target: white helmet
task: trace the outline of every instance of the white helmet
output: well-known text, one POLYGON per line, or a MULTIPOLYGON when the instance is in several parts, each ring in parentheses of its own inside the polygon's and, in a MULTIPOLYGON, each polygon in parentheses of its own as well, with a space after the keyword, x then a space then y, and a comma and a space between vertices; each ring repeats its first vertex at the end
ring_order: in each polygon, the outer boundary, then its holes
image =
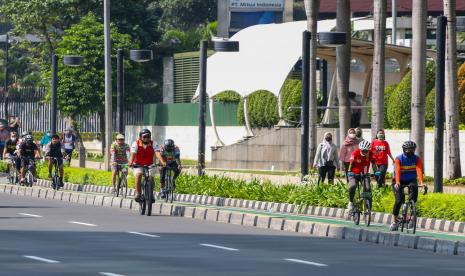
POLYGON ((371 143, 369 141, 365 140, 364 140, 360 142, 359 145, 359 149, 362 150, 370 150, 371 146, 371 143))

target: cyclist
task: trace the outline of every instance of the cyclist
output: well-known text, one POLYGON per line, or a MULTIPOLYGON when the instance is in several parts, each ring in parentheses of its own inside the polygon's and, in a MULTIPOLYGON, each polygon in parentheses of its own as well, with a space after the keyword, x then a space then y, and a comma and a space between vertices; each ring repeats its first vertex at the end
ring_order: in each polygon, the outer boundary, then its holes
POLYGON ((116 141, 111 145, 111 156, 112 172, 112 176, 113 194, 116 190, 115 181, 116 181, 116 177, 118 170, 118 165, 127 165, 129 160, 130 150, 129 145, 125 143, 125 136, 119 133, 116 137, 116 141))
POLYGON ((418 182, 423 186, 423 178, 422 161, 419 156, 415 155, 416 145, 413 141, 407 141, 402 144, 403 153, 395 158, 395 182, 393 185, 393 190, 395 198, 395 202, 393 208, 393 221, 390 227, 390 231, 397 231, 398 227, 398 217, 401 207, 405 200, 404 191, 404 187, 408 186, 409 192, 409 200, 411 199, 415 202, 417 202, 418 196, 418 182))
POLYGON ((392 156, 390 149, 389 143, 385 139, 385 134, 384 130, 380 129, 377 133, 376 138, 372 141, 371 150, 373 152, 375 161, 380 173, 380 175, 376 177, 378 187, 384 187, 385 183, 385 177, 388 166, 388 156, 394 163, 394 159, 392 156))
MULTIPOLYGON (((6 124, 4 122, 0 122, 0 152, 3 154, 6 141, 10 139, 10 133, 7 128, 6 124)), ((1 157, 3 157, 2 155, 1 157)))
POLYGON ((45 146, 44 150, 45 156, 49 159, 48 162, 48 178, 52 179, 53 159, 54 158, 56 158, 58 163, 59 172, 60 184, 59 184, 62 188, 63 184, 64 171, 63 164, 63 156, 64 150, 58 134, 54 134, 52 137, 51 141, 47 144, 45 146))
MULTIPOLYGON (((35 158, 40 159, 41 157, 39 149, 35 143, 34 142, 33 136, 28 134, 24 138, 24 140, 19 147, 19 153, 18 155, 21 159, 21 178, 20 182, 24 184, 24 180, 27 166, 28 166, 31 161, 31 159, 35 158)), ((34 182, 38 181, 36 177, 35 166, 32 172, 34 177, 34 182)))
MULTIPOLYGON (((155 158, 155 150, 157 146, 156 142, 151 140, 151 134, 150 130, 146 129, 142 129, 139 134, 139 139, 134 142, 131 147, 130 158, 128 166, 138 165, 136 166, 150 166, 154 164, 155 158)), ((139 167, 140 168, 134 168, 133 172, 135 179, 136 194, 135 199, 136 202, 140 202, 141 194, 141 180, 143 172, 143 169, 139 167)), ((151 168, 149 171, 149 181, 153 181, 153 177, 155 173, 155 168, 151 168)), ((154 202, 154 197, 152 197, 152 198, 154 202)))
MULTIPOLYGON (((13 131, 10 135, 10 139, 6 141, 3 153, 3 159, 5 160, 10 159, 13 163, 13 158, 16 157, 18 140, 17 133, 13 131)), ((17 158, 14 159, 14 164, 16 168, 17 171, 21 170, 20 169, 20 160, 17 158)), ((13 164, 9 164, 9 166, 13 165, 13 164)), ((11 167, 8 168, 11 169, 11 167)))
POLYGON ((165 198, 165 177, 167 168, 172 168, 174 172, 174 176, 173 183, 175 189, 175 180, 179 175, 182 168, 180 158, 180 151, 178 147, 172 139, 168 139, 164 141, 164 144, 159 147, 157 147, 156 152, 157 159, 160 161, 161 168, 160 169, 160 193, 162 198, 165 198))
POLYGON ((369 172, 370 162, 376 172, 377 168, 373 158, 373 154, 370 150, 371 148, 371 144, 368 140, 364 140, 359 143, 358 148, 352 153, 348 170, 349 186, 349 202, 348 207, 349 211, 352 211, 354 207, 353 203, 358 182, 361 181, 363 188, 364 192, 371 192, 371 188, 370 181, 363 181, 361 174, 366 174, 369 172))
POLYGON ((71 128, 67 128, 62 135, 61 139, 62 141, 61 142, 63 145, 65 152, 66 155, 65 158, 70 165, 71 163, 72 154, 75 148, 76 144, 77 137, 72 133, 72 129, 71 128))

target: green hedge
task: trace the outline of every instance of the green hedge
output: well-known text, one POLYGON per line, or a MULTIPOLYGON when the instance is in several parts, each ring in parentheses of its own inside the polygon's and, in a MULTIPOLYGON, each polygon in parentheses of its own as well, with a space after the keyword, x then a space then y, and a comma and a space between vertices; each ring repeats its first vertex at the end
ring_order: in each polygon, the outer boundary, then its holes
MULTIPOLYGON (((264 90, 260 90, 250 94, 247 98, 247 105, 249 120, 251 127, 257 128, 264 127, 271 127, 277 124, 279 120, 278 111, 278 103, 277 98, 271 92, 264 90)), ((237 112, 237 117, 239 124, 245 124, 244 112, 243 105, 243 99, 240 100, 237 112)))

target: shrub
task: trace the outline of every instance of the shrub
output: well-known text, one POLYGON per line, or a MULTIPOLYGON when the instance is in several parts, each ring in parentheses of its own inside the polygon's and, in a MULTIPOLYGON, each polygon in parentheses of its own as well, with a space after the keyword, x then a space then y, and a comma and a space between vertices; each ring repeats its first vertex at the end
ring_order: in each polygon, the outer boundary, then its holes
POLYGON ((215 96, 215 100, 219 102, 235 102, 239 103, 241 100, 241 96, 236 92, 231 90, 227 90, 220 93, 215 96))
POLYGON ((431 89, 433 90, 428 94, 426 98, 425 115, 425 126, 428 127, 433 127, 435 124, 435 89, 431 89))
MULTIPOLYGON (((277 124, 279 120, 278 111, 277 98, 271 93, 262 89, 251 94, 247 98, 247 106, 250 123, 252 127, 271 127, 277 124)), ((243 107, 243 100, 241 99, 238 107, 237 116, 239 124, 245 124, 244 112, 243 107)))
POLYGON ((465 123, 465 63, 464 63, 459 67, 457 76, 458 86, 458 93, 460 101, 459 111, 460 115, 460 121, 462 124, 465 123))

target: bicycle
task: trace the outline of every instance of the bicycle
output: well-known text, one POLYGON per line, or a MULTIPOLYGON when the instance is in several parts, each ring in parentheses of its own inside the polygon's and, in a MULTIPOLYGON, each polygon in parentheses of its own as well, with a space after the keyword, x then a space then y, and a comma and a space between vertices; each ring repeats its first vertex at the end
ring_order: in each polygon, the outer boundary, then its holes
POLYGON ((25 181, 24 186, 28 187, 32 187, 34 180, 34 176, 33 172, 35 169, 35 160, 39 158, 33 158, 23 157, 24 160, 29 160, 27 167, 26 166, 25 181))
POLYGON ((149 179, 151 178, 150 171, 154 166, 155 165, 146 166, 142 166, 134 165, 131 167, 136 168, 142 168, 143 172, 141 184, 141 195, 139 204, 140 206, 140 215, 142 215, 146 214, 147 216, 151 216, 152 210, 152 204, 153 204, 155 200, 153 194, 154 188, 154 184, 153 180, 149 179))
POLYGON ((19 173, 17 169, 16 168, 16 163, 17 157, 15 156, 10 156, 12 157, 8 158, 9 163, 8 178, 10 184, 18 184, 19 180, 19 173))
POLYGON ((125 199, 127 196, 128 189, 127 180, 127 176, 128 172, 127 169, 127 165, 119 164, 116 165, 117 173, 117 187, 115 193, 116 191, 116 197, 119 197, 120 193, 125 199))
MULTIPOLYGON (((401 227, 401 232, 403 232, 405 226, 407 234, 411 230, 412 230, 412 234, 416 234, 417 220, 417 215, 416 204, 411 197, 406 203, 405 200, 405 192, 404 194, 404 202, 402 206, 402 215, 399 222, 401 227)), ((418 186, 418 188, 423 188, 424 191, 423 194, 426 195, 428 191, 428 187, 425 185, 420 185, 422 186, 418 186)), ((399 188, 401 188, 405 190, 406 187, 408 191, 407 195, 408 194, 409 195, 411 191, 410 186, 403 186, 399 188)))
POLYGON ((359 225, 361 216, 363 213, 365 224, 368 228, 371 223, 371 212, 372 202, 371 183, 370 174, 361 173, 354 176, 356 178, 357 184, 356 193, 354 199, 354 207, 351 213, 352 220, 354 221, 355 225, 359 225), (365 193, 364 189, 363 181, 367 181, 370 186, 370 191, 365 193))
POLYGON ((171 204, 174 200, 174 192, 175 188, 174 179, 174 170, 171 166, 167 166, 166 168, 165 175, 165 191, 164 189, 165 196, 165 200, 166 202, 170 201, 171 204))
POLYGON ((51 184, 53 189, 58 191, 61 186, 61 183, 59 175, 59 169, 58 160, 56 157, 52 157, 53 167, 52 184, 51 184))

